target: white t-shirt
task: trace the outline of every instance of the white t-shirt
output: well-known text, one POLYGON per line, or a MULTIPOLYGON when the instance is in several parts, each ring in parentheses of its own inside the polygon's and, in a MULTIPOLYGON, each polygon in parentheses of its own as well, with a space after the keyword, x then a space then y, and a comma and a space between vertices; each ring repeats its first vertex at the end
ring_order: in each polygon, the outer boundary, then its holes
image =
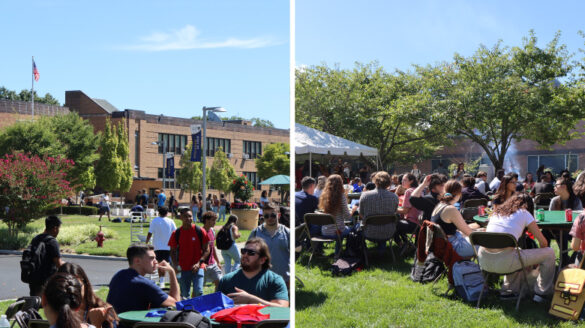
POLYGON ((173 220, 167 217, 155 217, 150 224, 149 233, 153 233, 153 245, 155 250, 170 250, 170 246, 168 246, 168 243, 173 231, 176 231, 176 226, 173 220))
POLYGON ((517 239, 521 236, 524 229, 531 223, 535 221, 534 217, 530 213, 523 209, 520 209, 511 215, 506 217, 502 217, 498 215, 493 215, 489 218, 489 222, 486 228, 486 232, 500 232, 512 234, 517 239))
POLYGON ((496 177, 490 182, 489 186, 490 190, 497 190, 499 188, 501 181, 496 177))

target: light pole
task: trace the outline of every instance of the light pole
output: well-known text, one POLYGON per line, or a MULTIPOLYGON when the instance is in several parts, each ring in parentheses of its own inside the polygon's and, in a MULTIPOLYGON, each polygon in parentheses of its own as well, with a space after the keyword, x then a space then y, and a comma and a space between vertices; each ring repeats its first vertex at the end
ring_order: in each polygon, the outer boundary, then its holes
POLYGON ((225 108, 219 107, 205 107, 205 105, 202 109, 203 113, 203 125, 202 148, 202 179, 203 177, 202 188, 203 201, 202 208, 202 213, 206 212, 206 201, 207 197, 206 192, 206 131, 207 111, 216 112, 226 112, 225 108))
POLYGON ((166 156, 166 144, 163 139, 160 141, 156 141, 151 143, 154 145, 160 145, 162 142, 163 152, 163 163, 162 182, 162 189, 165 189, 165 176, 166 156))

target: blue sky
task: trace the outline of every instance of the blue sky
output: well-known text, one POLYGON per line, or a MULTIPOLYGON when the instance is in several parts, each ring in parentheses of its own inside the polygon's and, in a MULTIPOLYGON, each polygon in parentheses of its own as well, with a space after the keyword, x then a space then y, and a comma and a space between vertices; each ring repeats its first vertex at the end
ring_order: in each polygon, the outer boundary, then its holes
POLYGON ((542 46, 548 43, 559 29, 562 33, 561 42, 567 44, 569 52, 577 52, 578 48, 585 48, 583 39, 576 33, 580 30, 585 31, 583 16, 585 12, 585 1, 500 1, 432 1, 428 0, 412 1, 365 0, 360 2, 344 0, 324 0, 320 1, 296 0, 296 23, 295 66, 325 64, 331 66, 338 64, 343 68, 353 68, 356 61, 366 63, 376 60, 389 72, 395 69, 410 70, 413 64, 424 65, 451 60, 455 52, 467 56, 472 55, 480 45, 493 46, 500 38, 506 46, 518 46, 533 28, 542 46))
POLYGON ((182 117, 201 115, 202 106, 221 106, 227 109, 226 116, 258 117, 270 120, 279 128, 289 128, 289 1, 258 0, 244 1, 228 0, 214 1, 121 1, 27 0, 27 1, 0 1, 0 30, 4 31, 0 56, 0 86, 17 91, 31 88, 31 56, 34 56, 41 77, 34 87, 41 96, 49 92, 63 104, 66 90, 81 90, 91 97, 106 99, 119 109, 138 109, 153 114, 182 117))

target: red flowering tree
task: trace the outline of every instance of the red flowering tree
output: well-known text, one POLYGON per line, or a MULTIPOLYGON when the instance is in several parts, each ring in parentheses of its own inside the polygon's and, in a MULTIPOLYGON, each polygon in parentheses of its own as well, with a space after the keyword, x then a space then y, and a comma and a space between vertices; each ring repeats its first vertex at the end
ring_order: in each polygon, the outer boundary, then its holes
POLYGON ((6 155, 0 159, 0 217, 8 226, 10 236, 16 234, 17 229, 25 226, 30 222, 41 217, 48 208, 56 205, 63 198, 72 192, 72 188, 66 178, 67 173, 74 164, 71 160, 46 156, 42 157, 36 156, 32 157, 18 153, 6 155))
POLYGON ((235 202, 232 204, 232 208, 254 208, 256 204, 246 203, 253 195, 254 188, 251 183, 246 176, 242 174, 233 180, 231 186, 231 190, 234 194, 235 199, 241 200, 242 203, 235 202))

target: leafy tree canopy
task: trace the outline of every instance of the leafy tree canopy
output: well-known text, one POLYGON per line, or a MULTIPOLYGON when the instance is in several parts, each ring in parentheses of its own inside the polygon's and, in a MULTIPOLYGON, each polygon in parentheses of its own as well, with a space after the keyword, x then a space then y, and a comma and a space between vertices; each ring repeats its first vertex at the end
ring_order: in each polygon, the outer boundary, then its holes
MULTIPOLYGON (((233 120, 242 120, 251 121, 253 126, 274 128, 274 124, 271 121, 263 119, 256 117, 254 117, 250 119, 246 119, 240 116, 233 115, 229 117, 220 117, 220 119, 224 121, 233 120)), ((194 116, 190 119, 197 120, 203 120, 202 116, 194 116)))
MULTIPOLYGON (((30 90, 21 90, 20 93, 17 93, 4 87, 0 87, 0 99, 4 99, 18 101, 31 101, 31 94, 30 90)), ((47 92, 44 97, 39 97, 36 91, 34 91, 35 98, 35 103, 44 103, 44 104, 60 106, 60 104, 57 99, 47 92)))
POLYGON ((230 191, 230 189, 232 182, 237 176, 234 168, 231 164, 225 153, 221 149, 216 150, 211 168, 210 167, 209 179, 212 186, 216 189, 224 193, 230 191))
MULTIPOLYGON (((181 157, 180 162, 180 169, 177 173, 176 182, 180 184, 182 190, 188 191, 192 193, 196 193, 201 192, 203 187, 202 183, 203 179, 203 173, 201 167, 201 162, 191 162, 192 143, 190 142, 187 146, 181 157)), ((209 185, 209 174, 206 174, 207 185, 209 185)))
POLYGON ((255 159, 258 177, 264 180, 276 175, 289 175, 290 171, 290 161, 287 153, 290 153, 290 146, 286 143, 273 143, 266 146, 261 157, 255 159))

